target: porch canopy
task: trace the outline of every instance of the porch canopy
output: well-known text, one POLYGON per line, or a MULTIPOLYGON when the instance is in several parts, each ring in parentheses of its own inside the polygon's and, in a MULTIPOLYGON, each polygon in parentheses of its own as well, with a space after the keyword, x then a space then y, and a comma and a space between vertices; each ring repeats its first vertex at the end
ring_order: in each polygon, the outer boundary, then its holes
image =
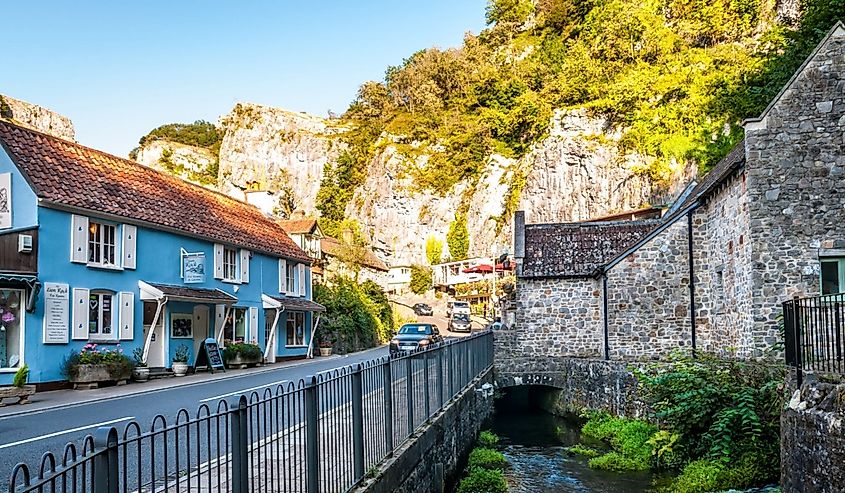
POLYGON ((141 300, 157 300, 180 301, 196 303, 218 304, 231 305, 239 301, 236 297, 219 289, 194 288, 182 286, 151 283, 139 281, 140 295, 141 300))
POLYGON ((36 300, 41 288, 41 282, 38 280, 36 275, 24 274, 0 273, 0 283, 5 284, 23 286, 29 287, 30 289, 25 308, 27 312, 34 312, 36 300))
MULTIPOLYGON (((293 298, 273 296, 262 294, 262 301, 264 309, 274 309, 276 313, 265 343, 265 352, 264 356, 266 361, 271 362, 275 362, 275 352, 273 349, 276 344, 277 330, 280 314, 285 311, 304 311, 320 313, 325 312, 326 308, 322 305, 310 300, 301 298, 293 298)), ((313 344, 314 334, 319 324, 320 318, 318 314, 317 319, 312 328, 311 335, 308 346, 307 357, 312 357, 313 351, 313 344)))

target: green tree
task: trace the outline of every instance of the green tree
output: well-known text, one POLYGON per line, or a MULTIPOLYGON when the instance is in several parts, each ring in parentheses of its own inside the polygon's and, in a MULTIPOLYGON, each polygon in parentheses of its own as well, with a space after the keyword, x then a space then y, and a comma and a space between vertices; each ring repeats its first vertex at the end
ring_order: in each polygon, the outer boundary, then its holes
POLYGON ((426 242, 426 257, 430 265, 434 265, 440 263, 442 259, 443 246, 443 242, 431 235, 426 242))
POLYGON ((431 289, 433 281, 433 274, 431 268, 426 266, 413 265, 411 268, 411 275, 410 288, 413 293, 421 295, 431 289))
POLYGON ((460 213, 455 215, 455 220, 451 223, 447 235, 447 243, 451 260, 461 260, 466 259, 469 249, 469 235, 467 227, 466 215, 460 213))

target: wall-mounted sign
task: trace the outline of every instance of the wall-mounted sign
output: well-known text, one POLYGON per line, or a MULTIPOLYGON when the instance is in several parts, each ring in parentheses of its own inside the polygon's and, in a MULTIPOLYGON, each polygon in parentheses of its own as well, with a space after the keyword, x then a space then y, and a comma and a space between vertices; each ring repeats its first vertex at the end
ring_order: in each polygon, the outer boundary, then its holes
POLYGON ((45 303, 45 308, 43 338, 44 344, 61 344, 68 343, 69 331, 69 287, 67 284, 55 283, 44 283, 45 303))
POLYGON ((190 253, 182 250, 182 275, 184 283, 188 284, 193 283, 205 283, 205 252, 190 253))
POLYGON ((0 229, 7 229, 12 227, 12 201, 11 178, 11 173, 0 173, 0 229))
POLYGON ((192 323, 193 318, 191 314, 183 314, 173 313, 171 316, 171 338, 193 338, 192 323))

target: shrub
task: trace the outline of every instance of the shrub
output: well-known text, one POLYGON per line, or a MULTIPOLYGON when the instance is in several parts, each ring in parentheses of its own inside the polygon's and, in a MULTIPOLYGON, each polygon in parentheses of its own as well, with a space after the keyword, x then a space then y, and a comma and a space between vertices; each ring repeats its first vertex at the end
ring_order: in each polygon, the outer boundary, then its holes
POLYGON ((412 265, 411 268, 411 275, 410 288, 413 293, 420 295, 425 293, 432 288, 433 276, 432 269, 428 267, 416 265, 412 265))
POLYGON ((462 260, 466 258, 469 250, 469 235, 467 225, 466 215, 461 213, 455 215, 455 219, 450 225, 447 234, 447 242, 450 256, 452 261, 462 260))
MULTIPOLYGON (((227 344, 224 351, 224 358, 227 363, 240 355, 243 359, 252 360, 257 358, 261 358, 263 354, 260 347, 258 345, 249 343, 234 343, 230 344, 227 344)), ((185 354, 186 359, 183 361, 187 361, 187 354, 185 354)), ((173 361, 176 361, 175 356, 173 361)))
POLYGON ((697 460, 686 465, 679 476, 673 479, 671 483, 662 490, 666 493, 706 493, 739 488, 743 489, 762 484, 774 483, 778 481, 777 474, 772 475, 771 465, 765 463, 765 457, 755 453, 750 453, 742 456, 738 461, 730 463, 708 459, 697 460))
POLYGON ((620 472, 627 471, 641 471, 650 469, 648 463, 636 460, 628 457, 618 452, 610 452, 603 455, 590 459, 588 463, 589 468, 616 471, 620 472))
POLYGON ((443 242, 433 236, 430 236, 427 240, 425 245, 426 251, 426 257, 430 265, 432 265, 440 263, 442 258, 443 242))
POLYGON ((488 430, 484 430, 480 432, 478 439, 478 443, 481 447, 485 447, 490 448, 495 447, 499 441, 499 437, 495 434, 488 430))
POLYGON ((456 493, 507 493, 508 486, 503 473, 501 470, 475 469, 470 471, 469 475, 461 480, 456 493))
POLYGON ((91 343, 85 345, 80 352, 71 351, 63 361, 61 367, 61 374, 66 378, 74 378, 78 373, 78 365, 104 365, 108 367, 109 375, 115 379, 123 376, 129 373, 132 369, 133 365, 129 358, 124 354, 120 344, 116 345, 114 349, 102 348, 95 344, 91 343))
POLYGON ((651 464, 653 448, 649 441, 657 431, 657 427, 643 421, 613 417, 606 413, 591 413, 587 422, 582 429, 582 434, 589 437, 609 443, 615 451, 600 457, 593 458, 590 462, 590 467, 614 470, 647 470, 651 464))
POLYGON ((334 347, 338 352, 343 353, 373 347, 379 343, 385 341, 391 336, 394 326, 393 313, 383 291, 376 284, 366 282, 360 285, 350 278, 343 276, 337 276, 331 279, 331 285, 314 284, 314 300, 327 308, 323 315, 320 327, 321 338, 334 341, 334 347))
POLYGON ((673 480, 670 485, 663 490, 668 493, 706 493, 726 489, 731 486, 721 484, 720 479, 723 469, 723 465, 719 462, 708 460, 699 460, 690 463, 684 468, 680 475, 673 480))
POLYGON ((28 365, 24 364, 23 366, 18 369, 14 376, 12 385, 13 387, 22 388, 26 384, 30 371, 28 365))
POLYGON ((476 447, 470 454, 468 462, 468 466, 470 470, 481 468, 482 469, 493 469, 502 470, 508 467, 508 462, 502 453, 492 449, 484 447, 476 447))
POLYGON ((588 458, 594 458, 602 455, 602 452, 592 448, 587 447, 581 444, 577 444, 566 449, 569 453, 582 456, 588 458))

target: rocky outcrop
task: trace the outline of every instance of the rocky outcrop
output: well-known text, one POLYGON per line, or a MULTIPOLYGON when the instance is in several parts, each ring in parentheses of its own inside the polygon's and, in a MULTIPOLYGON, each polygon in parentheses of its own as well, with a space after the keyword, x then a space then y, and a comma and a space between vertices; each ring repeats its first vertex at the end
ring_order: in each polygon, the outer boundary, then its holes
POLYGON ((276 108, 248 103, 237 103, 230 113, 220 118, 220 125, 225 132, 220 151, 220 175, 221 185, 225 190, 229 187, 268 190, 278 201, 286 192, 290 194, 296 208, 304 210, 307 214, 316 214, 315 201, 322 177, 325 164, 337 157, 338 147, 331 137, 341 130, 332 125, 331 121, 303 113, 296 113, 276 108))
POLYGON ((10 119, 16 123, 25 125, 34 129, 66 140, 75 141, 75 131, 72 121, 66 117, 43 107, 9 97, 4 95, 0 95, 0 118, 10 119))
POLYGON ((143 165, 168 172, 181 178, 208 186, 217 186, 217 156, 209 149, 163 140, 149 140, 139 148, 135 160, 143 165))

